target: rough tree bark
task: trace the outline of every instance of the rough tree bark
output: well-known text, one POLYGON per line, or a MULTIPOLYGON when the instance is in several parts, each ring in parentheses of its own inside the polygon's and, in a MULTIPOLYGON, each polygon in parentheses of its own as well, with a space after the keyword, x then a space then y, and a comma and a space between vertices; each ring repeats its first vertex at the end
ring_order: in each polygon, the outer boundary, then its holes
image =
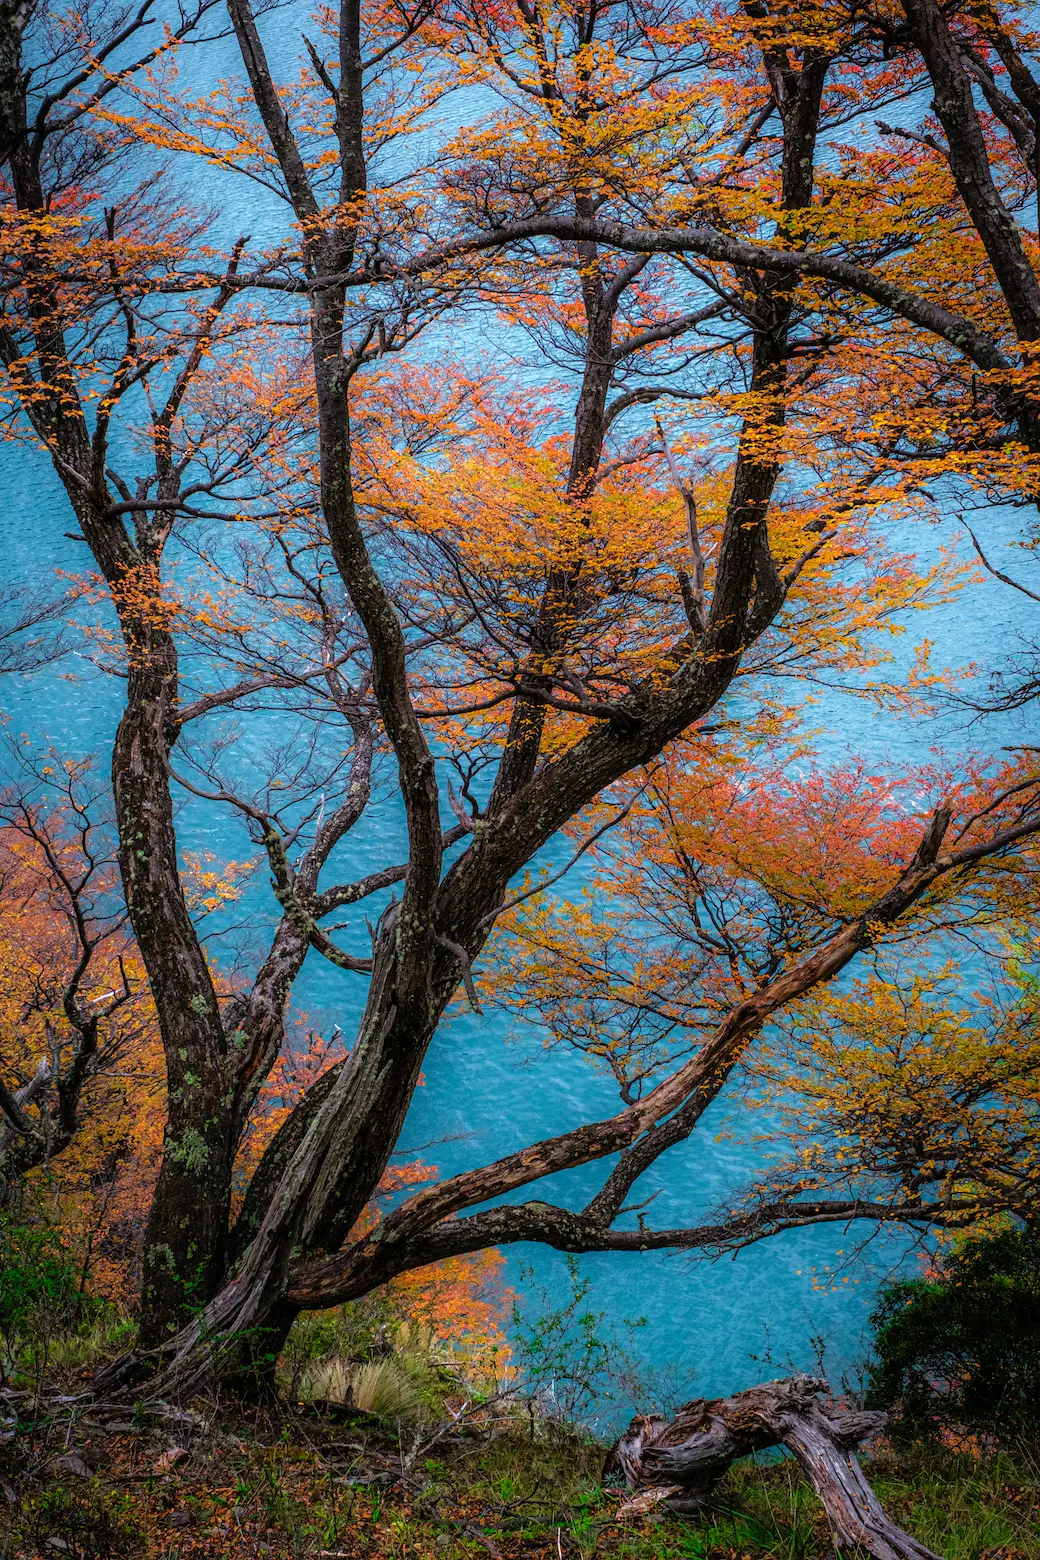
POLYGON ((714 1489, 735 1460, 772 1447, 785 1446, 805 1468, 821 1500, 839 1551, 864 1551, 876 1560, 939 1560, 934 1554, 886 1516, 856 1458, 856 1446, 885 1427, 884 1413, 845 1411, 832 1401, 816 1401, 830 1389, 824 1380, 800 1376, 766 1383, 724 1399, 694 1401, 684 1406, 670 1422, 660 1416, 637 1416, 612 1451, 610 1462, 620 1468, 636 1497, 630 1509, 645 1510, 660 1503, 684 1514, 710 1510, 714 1489))

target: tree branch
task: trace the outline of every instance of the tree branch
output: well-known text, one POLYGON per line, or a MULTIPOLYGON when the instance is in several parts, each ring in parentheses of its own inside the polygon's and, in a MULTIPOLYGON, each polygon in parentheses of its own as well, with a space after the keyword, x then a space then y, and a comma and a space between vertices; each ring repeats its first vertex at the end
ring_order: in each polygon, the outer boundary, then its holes
MULTIPOLYGON (((324 1295, 335 1294, 378 1245, 381 1260, 396 1247, 422 1247, 434 1226, 494 1231, 490 1244, 510 1239, 544 1239, 530 1231, 548 1220, 547 1204, 507 1205, 473 1217, 484 1223, 452 1220, 454 1214, 565 1169, 571 1169, 621 1151, 621 1159, 598 1194, 579 1215, 557 1209, 551 1214, 561 1238, 605 1243, 567 1249, 638 1249, 641 1233, 612 1230, 632 1186, 660 1155, 689 1135, 771 1013, 837 974, 873 939, 875 927, 897 921, 942 876, 967 863, 1002 852, 1019 839, 1040 834, 1040 817, 998 832, 988 841, 940 856, 950 820, 948 809, 938 808, 930 820, 909 866, 886 894, 810 956, 784 972, 761 991, 735 1006, 691 1059, 639 1101, 613 1117, 582 1126, 420 1191, 393 1210, 379 1228, 378 1234, 337 1255, 301 1265, 293 1284, 314 1287, 324 1295), (514 1220, 520 1234, 509 1236, 514 1220)), ((679 1243, 673 1230, 653 1237, 661 1245, 679 1243)))

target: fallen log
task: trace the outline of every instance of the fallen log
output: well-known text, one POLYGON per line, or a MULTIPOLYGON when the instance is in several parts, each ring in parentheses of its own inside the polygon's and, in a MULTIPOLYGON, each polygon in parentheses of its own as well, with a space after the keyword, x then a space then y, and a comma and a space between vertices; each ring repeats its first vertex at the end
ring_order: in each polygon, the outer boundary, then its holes
POLYGON ((826 1381, 801 1376, 767 1383, 720 1400, 696 1400, 684 1406, 671 1421, 657 1415, 637 1416, 614 1448, 609 1462, 621 1470, 634 1496, 621 1511, 643 1512, 658 1504, 688 1515, 710 1510, 715 1487, 735 1460, 778 1445, 787 1448, 805 1468, 822 1502, 838 1550, 866 1552, 876 1560, 940 1560, 937 1556, 889 1520, 858 1463, 855 1448, 886 1425, 884 1413, 843 1410, 831 1399, 826 1381))

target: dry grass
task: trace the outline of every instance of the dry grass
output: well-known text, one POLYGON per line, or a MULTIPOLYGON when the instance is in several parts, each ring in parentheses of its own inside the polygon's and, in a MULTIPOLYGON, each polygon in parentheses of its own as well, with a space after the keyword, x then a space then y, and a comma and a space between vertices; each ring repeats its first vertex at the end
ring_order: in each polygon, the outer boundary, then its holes
POLYGON ((411 1419, 418 1414, 422 1405, 422 1393, 416 1381, 393 1360, 388 1358, 359 1362, 340 1357, 333 1357, 307 1366, 299 1377, 296 1394, 301 1402, 330 1402, 389 1419, 411 1419))

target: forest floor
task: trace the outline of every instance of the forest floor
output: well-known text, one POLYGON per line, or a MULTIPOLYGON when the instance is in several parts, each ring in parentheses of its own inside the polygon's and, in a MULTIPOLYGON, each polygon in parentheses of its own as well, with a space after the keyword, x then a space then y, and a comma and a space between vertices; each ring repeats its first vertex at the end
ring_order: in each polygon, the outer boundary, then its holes
MULTIPOLYGON (((113 1560, 124 1556, 152 1560, 332 1560, 468 1560, 485 1555, 513 1560, 820 1560, 834 1554, 818 1503, 791 1461, 740 1465, 719 1488, 717 1513, 700 1523, 666 1514, 618 1517, 626 1493, 603 1484, 604 1447, 519 1415, 463 1417, 453 1426, 408 1426, 332 1408, 296 1405, 291 1412, 199 1404, 179 1418, 67 1400, 32 1410, 24 1403, 0 1448, 0 1560, 113 1560)), ((1007 1458, 884 1450, 866 1463, 879 1497, 896 1520, 946 1560, 1040 1560, 1040 1469, 1007 1458)))

